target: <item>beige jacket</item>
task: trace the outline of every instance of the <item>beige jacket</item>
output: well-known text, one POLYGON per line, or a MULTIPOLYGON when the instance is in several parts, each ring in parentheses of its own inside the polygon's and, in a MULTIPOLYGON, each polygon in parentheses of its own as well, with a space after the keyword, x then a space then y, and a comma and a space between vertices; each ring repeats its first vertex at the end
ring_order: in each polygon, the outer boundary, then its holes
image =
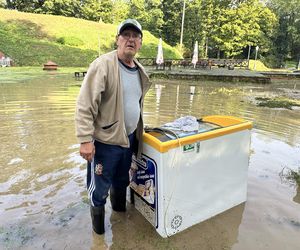
MULTIPOLYGON (((92 141, 94 139, 107 144, 118 145, 125 147, 129 147, 129 141, 126 133, 124 120, 122 86, 120 79, 119 67, 117 53, 116 50, 101 56, 92 62, 82 84, 77 101, 75 117, 76 135, 80 143, 92 141)), ((149 79, 141 64, 134 59, 135 62, 138 66, 141 79, 142 89, 142 98, 140 102, 141 108, 141 114, 137 130, 137 139, 141 141, 143 130, 143 122, 142 117, 144 96, 150 87, 149 79)), ((139 156, 141 152, 141 143, 139 143, 139 156)))

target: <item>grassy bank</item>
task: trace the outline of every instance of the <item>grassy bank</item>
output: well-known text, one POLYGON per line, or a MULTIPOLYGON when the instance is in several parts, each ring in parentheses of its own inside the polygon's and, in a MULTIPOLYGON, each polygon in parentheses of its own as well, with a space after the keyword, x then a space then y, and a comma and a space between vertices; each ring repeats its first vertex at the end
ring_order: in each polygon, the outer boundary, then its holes
MULTIPOLYGON (((99 23, 75 18, 71 18, 59 16, 26 13, 10 10, 0 9, 0 50, 13 59, 15 64, 19 66, 40 66, 49 60, 51 60, 62 66, 87 66, 92 60, 98 56, 99 50, 99 37, 100 39, 100 53, 104 53, 113 49, 114 45, 117 26, 112 24, 99 23)), ((144 31, 143 46, 137 57, 155 57, 157 52, 157 47, 159 40, 147 31, 144 31)), ((180 54, 177 50, 164 43, 164 54, 165 58, 180 58, 180 54)))

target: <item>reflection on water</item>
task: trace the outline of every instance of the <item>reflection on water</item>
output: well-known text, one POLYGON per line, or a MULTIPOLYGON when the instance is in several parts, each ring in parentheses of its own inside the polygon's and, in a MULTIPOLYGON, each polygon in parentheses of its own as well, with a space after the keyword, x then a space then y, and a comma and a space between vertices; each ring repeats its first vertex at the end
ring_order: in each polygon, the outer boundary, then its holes
MULTIPOLYGON (((204 82, 187 82, 183 83, 176 81, 167 83, 160 80, 149 92, 145 107, 146 121, 153 126, 157 126, 184 115, 192 115, 197 117, 214 114, 238 116, 254 122, 255 128, 267 135, 277 139, 282 140, 292 145, 297 145, 300 136, 299 129, 300 122, 299 117, 299 111, 294 111, 282 109, 273 109, 258 107, 254 104, 254 96, 265 96, 267 97, 282 94, 275 86, 255 85, 245 85, 227 84, 204 82), (155 102, 155 115, 153 108, 155 102)), ((291 88, 295 86, 294 81, 289 84, 291 88)), ((281 88, 281 84, 279 84, 278 88, 281 88)))
POLYGON ((299 95, 299 82, 294 81, 274 83, 270 85, 236 84, 209 82, 155 80, 145 100, 144 112, 146 125, 154 127, 186 115, 192 115, 198 118, 208 115, 231 115, 244 118, 254 122, 249 170, 248 195, 247 202, 200 224, 194 226, 168 239, 161 239, 150 224, 131 206, 125 214, 119 214, 111 211, 109 201, 106 207, 106 232, 104 236, 93 235, 91 228, 85 186, 85 162, 78 154, 79 146, 74 135, 74 116, 75 100, 79 90, 78 83, 69 76, 53 76, 24 81, 0 83, 0 150, 1 154, 0 163, 1 170, 0 181, 0 211, 1 215, 0 238, 0 248, 17 249, 21 246, 25 249, 37 248, 56 249, 78 249, 78 245, 83 244, 89 249, 234 249, 253 249, 253 245, 257 245, 259 249, 298 249, 300 241, 299 189, 281 181, 279 174, 285 166, 296 171, 300 166, 300 110, 270 109, 256 106, 254 97, 258 96, 299 95))

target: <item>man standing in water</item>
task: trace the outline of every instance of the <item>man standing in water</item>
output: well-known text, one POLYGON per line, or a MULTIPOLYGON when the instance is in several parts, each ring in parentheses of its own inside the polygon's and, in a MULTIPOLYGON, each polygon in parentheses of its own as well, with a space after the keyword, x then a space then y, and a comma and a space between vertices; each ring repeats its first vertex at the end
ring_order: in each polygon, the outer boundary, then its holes
POLYGON ((129 173, 133 151, 140 157, 142 144, 143 124, 142 113, 145 94, 151 85, 143 67, 134 57, 141 47, 143 34, 141 25, 135 19, 127 19, 119 25, 116 38, 117 50, 104 54, 91 63, 81 87, 77 101, 75 118, 76 126, 76 134, 80 144, 80 155, 88 161, 87 168, 87 187, 91 205, 90 207, 93 229, 98 234, 105 233, 104 226, 105 204, 110 190, 110 200, 114 211, 126 211, 126 190, 129 183, 129 173))

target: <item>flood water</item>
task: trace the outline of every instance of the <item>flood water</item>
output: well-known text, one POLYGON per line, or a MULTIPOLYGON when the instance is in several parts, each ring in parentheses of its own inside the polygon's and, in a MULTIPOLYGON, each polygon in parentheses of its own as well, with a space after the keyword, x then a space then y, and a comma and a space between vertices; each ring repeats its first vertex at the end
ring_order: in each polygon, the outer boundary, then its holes
POLYGON ((150 224, 129 203, 127 213, 112 212, 109 201, 106 206, 106 234, 100 237, 92 232, 87 195, 85 189, 86 162, 78 155, 79 146, 74 135, 74 118, 75 100, 79 90, 80 82, 75 80, 71 75, 45 75, 41 77, 30 77, 24 80, 0 80, 0 221, 0 249, 205 249, 232 249, 236 250, 259 249, 300 249, 300 189, 288 176, 289 170, 299 171, 300 165, 300 110, 274 109, 256 106, 254 97, 292 96, 300 98, 300 80, 278 80, 269 85, 241 83, 237 84, 197 81, 177 81, 155 80, 145 100, 144 115, 146 125, 154 127, 186 115, 192 115, 198 118, 207 115, 230 115, 240 117, 253 122, 254 126, 251 137, 251 151, 248 178, 247 202, 192 227, 167 239, 161 238, 150 224))

